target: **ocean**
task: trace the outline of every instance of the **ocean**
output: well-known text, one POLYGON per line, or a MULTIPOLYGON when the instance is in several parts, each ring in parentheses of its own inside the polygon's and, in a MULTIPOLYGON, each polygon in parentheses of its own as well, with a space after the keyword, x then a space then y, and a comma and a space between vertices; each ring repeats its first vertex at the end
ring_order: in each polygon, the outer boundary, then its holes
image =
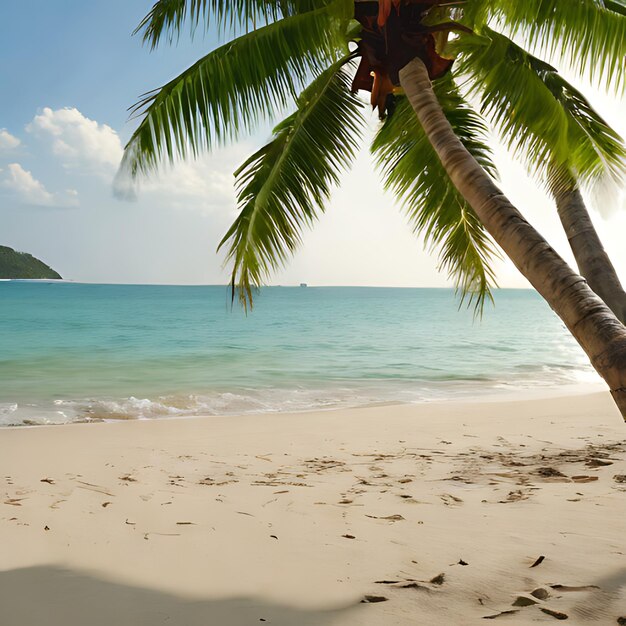
POLYGON ((473 311, 459 307, 453 290, 331 287, 267 287, 258 294, 253 311, 246 315, 238 305, 232 306, 227 286, 112 285, 8 281, 0 283, 0 426, 46 424, 78 421, 218 415, 360 406, 391 402, 419 402, 501 395, 528 389, 558 389, 562 386, 600 381, 578 346, 545 302, 531 290, 497 290, 494 307, 487 306, 482 319, 474 319, 473 311))

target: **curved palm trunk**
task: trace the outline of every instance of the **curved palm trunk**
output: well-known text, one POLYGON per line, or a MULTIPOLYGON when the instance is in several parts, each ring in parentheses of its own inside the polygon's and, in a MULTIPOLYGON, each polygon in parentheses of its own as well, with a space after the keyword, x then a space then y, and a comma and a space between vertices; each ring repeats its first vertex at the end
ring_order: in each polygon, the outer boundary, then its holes
POLYGON ((553 190, 559 216, 565 231, 581 275, 586 279, 590 287, 607 305, 622 323, 626 325, 626 295, 612 263, 605 250, 592 222, 581 194, 574 181, 567 181, 571 183, 566 188, 553 190))
POLYGON ((489 233, 562 320, 587 354, 595 368, 608 384, 619 410, 626 420, 626 329, 591 289, 583 278, 576 274, 510 202, 466 149, 453 131, 433 91, 426 67, 420 59, 415 58, 399 72, 400 82, 440 160, 454 184, 472 207, 489 233))

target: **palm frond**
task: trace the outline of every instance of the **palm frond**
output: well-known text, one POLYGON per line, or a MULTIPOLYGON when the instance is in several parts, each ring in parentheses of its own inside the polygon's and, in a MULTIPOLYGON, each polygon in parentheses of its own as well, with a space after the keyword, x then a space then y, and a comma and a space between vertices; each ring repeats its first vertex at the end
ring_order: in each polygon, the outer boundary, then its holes
POLYGON ((153 49, 164 39, 170 43, 177 40, 187 23, 192 37, 198 26, 205 31, 213 24, 220 30, 229 30, 235 33, 248 30, 253 25, 266 25, 282 17, 294 15, 301 12, 309 11, 331 4, 332 0, 158 0, 141 22, 133 34, 142 33, 142 40, 153 49))
POLYGON ((349 167, 357 149, 363 123, 362 102, 350 91, 351 79, 341 60, 325 71, 308 86, 298 99, 296 112, 275 127, 273 139, 247 160, 235 173, 238 192, 239 215, 221 242, 219 247, 227 246, 227 259, 232 262, 232 278, 233 298, 237 289, 244 308, 252 305, 253 288, 262 284, 272 271, 279 267, 300 243, 302 230, 314 222, 329 196, 332 185, 338 183, 340 173, 349 167))
MULTIPOLYGON (((569 154, 565 163, 556 163, 556 172, 549 173, 552 177, 562 171, 573 174, 578 182, 589 187, 606 182, 623 186, 626 174, 626 146, 622 137, 595 110, 581 92, 575 88, 556 72, 549 72, 542 76, 546 87, 565 110, 568 118, 568 131, 569 154)), ((559 182, 552 180, 553 186, 559 182)))
POLYGON ((546 54, 572 65, 575 70, 590 77, 594 83, 605 88, 623 90, 626 85, 626 17, 623 3, 618 0, 474 0, 468 4, 466 12, 474 26, 479 27, 491 20, 512 34, 518 34, 542 55, 546 54))
MULTIPOLYGON (((474 304, 476 314, 482 314, 485 302, 492 299, 491 286, 495 284, 495 275, 491 263, 496 251, 492 242, 473 210, 456 189, 440 162, 408 100, 401 96, 394 112, 380 129, 371 146, 377 165, 383 176, 385 188, 391 190, 401 201, 415 232, 423 235, 428 246, 439 251, 440 267, 455 281, 462 303, 467 298, 468 304, 474 304)), ((482 120, 461 97, 450 75, 433 83, 437 96, 451 125, 465 146, 494 179, 497 174, 485 136, 487 130, 482 120)))
POLYGON ((604 0, 604 4, 606 8, 610 10, 618 13, 622 15, 626 15, 626 2, 623 0, 604 0))
POLYGON ((326 67, 345 52, 344 24, 333 9, 325 8, 285 18, 240 37, 213 51, 161 88, 145 95, 131 111, 136 116, 143 116, 139 125, 126 146, 121 168, 132 176, 155 169, 165 156, 171 162, 177 157, 195 156, 204 149, 237 137, 241 131, 250 131, 259 120, 269 118, 293 99, 317 68, 326 67))
POLYGON ((592 185, 606 178, 617 182, 623 178, 626 149, 621 138, 593 108, 583 95, 560 75, 556 69, 525 51, 504 35, 483 26, 482 35, 461 35, 454 44, 454 50, 459 56, 456 71, 466 78, 470 93, 479 97, 481 102, 481 113, 489 117, 509 149, 525 158, 529 169, 545 182, 553 184, 558 173, 566 171, 584 185, 592 185))

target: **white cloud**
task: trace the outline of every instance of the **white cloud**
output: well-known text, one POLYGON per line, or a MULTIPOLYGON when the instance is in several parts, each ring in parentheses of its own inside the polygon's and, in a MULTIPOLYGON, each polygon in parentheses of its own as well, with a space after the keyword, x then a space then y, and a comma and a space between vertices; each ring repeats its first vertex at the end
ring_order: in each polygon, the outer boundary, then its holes
POLYGON ((222 149, 217 153, 204 155, 195 160, 179 161, 173 166, 165 166, 141 180, 135 183, 123 172, 118 173, 113 184, 113 193, 118 199, 127 200, 148 199, 161 205, 179 209, 195 210, 207 214, 215 212, 229 212, 235 207, 236 199, 233 173, 237 168, 253 150, 252 144, 242 142, 237 145, 222 149))
MULTIPOLYGON (((116 197, 127 200, 136 200, 140 186, 142 197, 160 205, 209 213, 215 211, 232 209, 235 198, 232 173, 252 149, 246 142, 230 148, 220 150, 218 154, 203 156, 194 161, 178 162, 174 167, 164 166, 137 185, 128 179, 124 173, 117 175, 113 183, 113 192, 116 197)), ((123 153, 122 143, 118 134, 113 128, 88 118, 75 108, 52 109, 46 106, 26 128, 28 132, 45 141, 49 141, 53 152, 67 171, 99 176, 110 181, 118 167, 123 153)), ((67 191, 66 198, 74 195, 67 191)))
POLYGON ((1 186, 14 192, 19 200, 27 204, 42 206, 58 206, 63 207, 78 206, 78 192, 73 189, 67 189, 64 194, 54 194, 48 191, 42 183, 34 177, 30 171, 26 170, 18 163, 12 163, 8 165, 8 171, 4 179, 0 181, 1 186))
POLYGON ((12 135, 5 129, 0 129, 0 150, 10 150, 15 148, 19 146, 21 142, 18 138, 12 135))
POLYGON ((235 200, 233 172, 240 159, 234 160, 232 154, 227 154, 227 151, 221 151, 219 156, 206 156, 195 161, 183 162, 178 163, 170 170, 164 172, 146 183, 145 188, 146 192, 167 195, 172 205, 176 208, 183 208, 187 205, 198 206, 205 210, 224 208, 232 206, 235 200))
POLYGON ((31 123, 26 127, 27 131, 37 136, 46 138, 52 142, 52 150, 59 158, 64 167, 75 169, 86 169, 94 173, 110 176, 120 162, 123 150, 120 139, 116 131, 106 124, 101 124, 86 117, 75 108, 66 108, 54 110, 46 106, 40 114, 36 115, 31 123))
POLYGON ((1 183, 3 187, 13 190, 21 200, 27 203, 44 206, 50 206, 54 204, 54 197, 45 187, 41 182, 34 178, 31 172, 26 170, 19 163, 12 163, 8 165, 8 175, 1 183))

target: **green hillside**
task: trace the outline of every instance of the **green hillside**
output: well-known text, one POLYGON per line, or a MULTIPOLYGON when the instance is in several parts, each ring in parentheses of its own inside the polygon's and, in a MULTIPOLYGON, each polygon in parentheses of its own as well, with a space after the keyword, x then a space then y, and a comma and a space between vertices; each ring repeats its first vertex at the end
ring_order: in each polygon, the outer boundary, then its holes
POLYGON ((4 246, 0 246, 0 279, 61 279, 61 276, 47 265, 30 254, 16 251, 9 247, 4 246))

